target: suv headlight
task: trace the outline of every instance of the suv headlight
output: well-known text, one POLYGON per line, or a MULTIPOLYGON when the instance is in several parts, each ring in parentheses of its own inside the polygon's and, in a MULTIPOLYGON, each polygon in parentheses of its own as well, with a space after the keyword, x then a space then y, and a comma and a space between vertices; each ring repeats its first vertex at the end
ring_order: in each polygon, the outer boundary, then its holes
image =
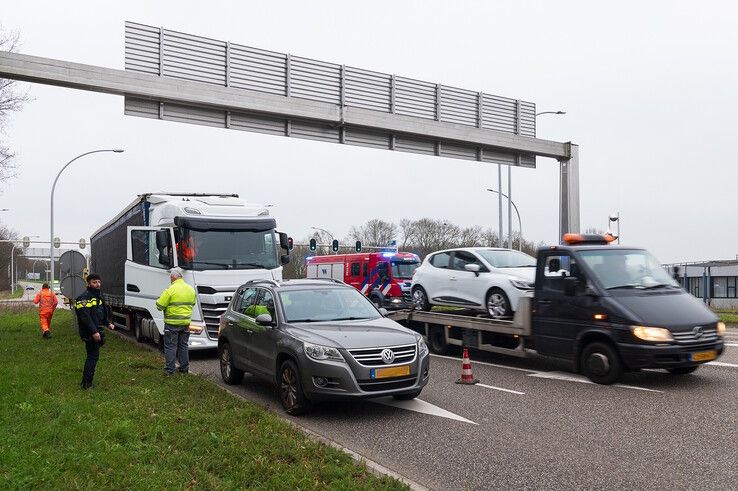
POLYGON ((724 322, 718 322, 716 327, 717 335, 723 337, 726 333, 726 326, 724 322))
POLYGON ((421 358, 427 355, 429 351, 427 345, 424 340, 422 336, 418 335, 417 334, 416 339, 418 347, 418 357, 421 358))
POLYGON ((510 283, 515 287, 522 290, 530 290, 534 289, 534 283, 532 282, 527 281, 518 279, 510 279, 510 283))
POLYGON ((308 343, 304 343, 304 351, 307 356, 315 360, 321 361, 326 360, 341 361, 345 361, 343 357, 337 348, 318 345, 308 343))
POLYGON ((634 336, 642 340, 656 342, 667 342, 673 340, 672 334, 668 329, 655 327, 637 326, 631 326, 631 330, 634 336))

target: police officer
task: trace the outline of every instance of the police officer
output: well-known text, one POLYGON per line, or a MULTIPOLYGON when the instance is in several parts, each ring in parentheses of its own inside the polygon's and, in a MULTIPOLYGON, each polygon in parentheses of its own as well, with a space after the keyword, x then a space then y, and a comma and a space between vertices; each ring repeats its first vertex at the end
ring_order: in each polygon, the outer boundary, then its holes
POLYGON ((164 320, 165 326, 164 335, 165 371, 167 375, 173 375, 175 371, 175 357, 179 360, 179 373, 188 373, 189 364, 188 351, 189 329, 193 308, 196 302, 196 294, 194 289, 183 280, 181 268, 172 268, 170 272, 170 286, 163 291, 156 303, 157 309, 164 311, 164 320))
POLYGON ((114 326, 109 320, 106 307, 101 294, 101 280, 98 274, 90 274, 87 278, 87 290, 75 300, 75 309, 78 320, 80 337, 85 343, 87 356, 84 364, 82 381, 81 385, 82 389, 89 389, 93 387, 93 381, 96 365, 99 358, 99 349, 105 342, 103 326, 106 326, 113 331, 114 326))

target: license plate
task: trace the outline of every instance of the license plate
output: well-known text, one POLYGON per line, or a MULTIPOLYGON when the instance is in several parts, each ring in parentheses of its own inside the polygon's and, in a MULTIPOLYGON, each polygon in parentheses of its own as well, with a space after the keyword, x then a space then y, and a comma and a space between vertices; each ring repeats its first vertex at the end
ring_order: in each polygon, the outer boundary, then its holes
POLYGON ((371 379, 375 379, 395 377, 404 376, 410 375, 410 365, 403 365, 401 366, 372 369, 371 372, 371 379))
POLYGON ((691 361, 707 361, 715 359, 717 356, 717 352, 714 350, 710 350, 708 351, 704 351, 692 353, 690 357, 691 361))

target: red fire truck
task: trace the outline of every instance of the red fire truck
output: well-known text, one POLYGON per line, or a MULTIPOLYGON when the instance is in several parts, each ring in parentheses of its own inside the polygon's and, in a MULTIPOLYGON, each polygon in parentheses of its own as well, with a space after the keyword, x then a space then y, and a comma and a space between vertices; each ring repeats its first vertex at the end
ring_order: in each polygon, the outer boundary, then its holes
POLYGON ((332 278, 340 280, 356 288, 372 300, 378 307, 393 308, 407 308, 411 306, 411 282, 413 273, 420 264, 420 259, 416 254, 403 252, 387 251, 377 252, 318 256, 308 257, 306 261, 307 265, 307 278, 332 278))

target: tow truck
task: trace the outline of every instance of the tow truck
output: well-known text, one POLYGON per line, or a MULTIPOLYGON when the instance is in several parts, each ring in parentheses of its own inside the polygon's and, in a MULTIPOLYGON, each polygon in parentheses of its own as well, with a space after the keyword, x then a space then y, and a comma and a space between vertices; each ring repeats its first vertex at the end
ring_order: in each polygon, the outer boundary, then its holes
POLYGON ((564 234, 563 244, 540 248, 538 252, 534 290, 523 297, 513 320, 498 320, 454 312, 424 312, 413 309, 390 312, 388 316, 425 336, 431 351, 441 355, 455 345, 524 358, 534 353, 570 362, 575 372, 581 372, 595 383, 610 384, 617 382, 624 372, 645 369, 665 369, 676 376, 692 373, 705 363, 717 359, 723 352, 726 327, 710 309, 679 286, 652 255, 642 248, 612 245, 613 235, 564 234))

